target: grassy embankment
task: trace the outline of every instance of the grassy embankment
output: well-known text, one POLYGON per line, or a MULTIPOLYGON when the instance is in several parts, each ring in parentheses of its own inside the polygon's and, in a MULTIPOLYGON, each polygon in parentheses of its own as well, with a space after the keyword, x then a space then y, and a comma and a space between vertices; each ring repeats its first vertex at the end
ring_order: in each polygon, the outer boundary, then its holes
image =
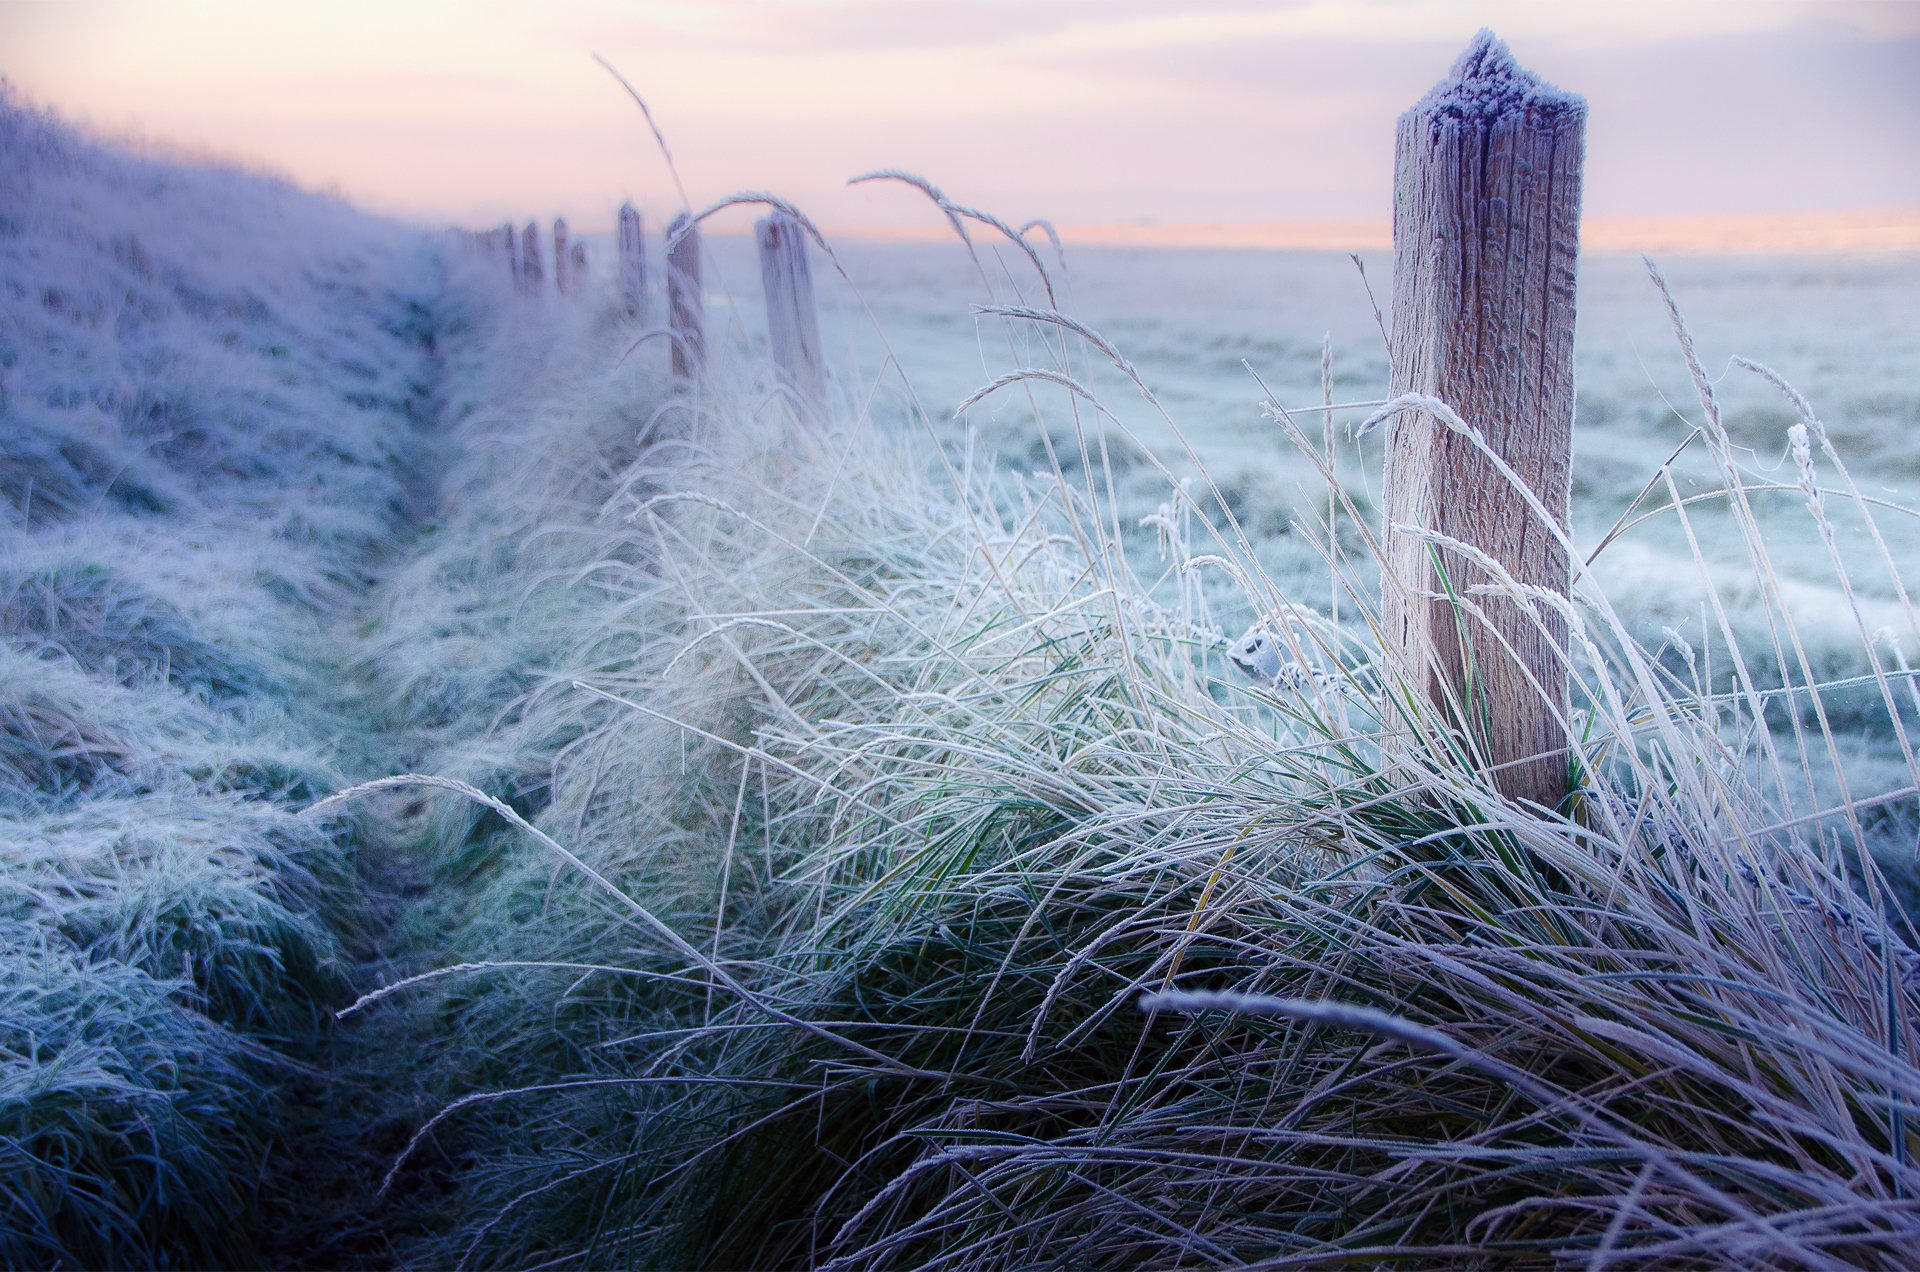
POLYGON ((303 820, 295 812, 351 775, 393 763, 384 742, 359 724, 340 668, 341 625, 418 511, 433 364, 427 306, 440 288, 436 252, 419 233, 253 175, 131 156, 93 143, 10 101, 0 101, 0 843, 0 1262, 8 1266, 211 1265, 257 1262, 261 1175, 284 1161, 305 1054, 358 978, 349 972, 382 919, 366 893, 365 810, 303 820))
MULTIPOLYGON (((516 561, 450 549, 547 677, 520 698, 455 694, 488 745, 450 749, 433 768, 512 805, 519 827, 449 811, 470 849, 445 860, 470 900, 446 972, 366 1003, 363 1016, 427 995, 485 1078, 426 1124, 409 1154, 456 1134, 469 1149, 461 1223, 425 1257, 486 1264, 977 1266, 1434 1259, 1897 1266, 1917 1233, 1915 953, 1885 876, 1912 851, 1915 620, 1900 559, 1877 545, 1853 479, 1815 412, 1784 389, 1786 474, 1758 474, 1697 365, 1692 449, 1723 487, 1697 502, 1653 453, 1645 470, 1706 622, 1667 633, 1585 571, 1572 610, 1579 796, 1550 811, 1499 798, 1377 652, 1373 509, 1338 502, 1335 535, 1297 508, 1292 543, 1337 582, 1339 622, 1274 583, 1206 483, 1165 482, 1160 509, 1116 506, 1112 479, 1128 440, 1105 424, 1096 377, 1152 398, 1117 348, 1053 309, 1042 256, 1002 242, 979 285, 1003 304, 1011 370, 993 392, 1027 396, 1047 443, 1044 472, 1016 477, 909 408, 869 417, 867 385, 845 383, 829 429, 797 428, 750 359, 721 364, 703 390, 657 412, 628 403, 654 441, 605 462, 597 511, 548 438, 604 408, 607 381, 556 383, 464 502, 541 547, 516 561), (1254 688, 1227 666, 1216 624, 1263 613, 1301 672, 1254 688), (1824 557, 1837 613, 1816 616, 1774 562, 1782 530, 1824 557), (519 624, 559 603, 565 623, 519 624), (1868 786, 1843 757, 1869 752, 1868 786)), ((1276 429, 1312 456, 1323 431, 1275 407, 1276 429)), ((1129 481, 1158 460, 1125 450, 1129 481)))

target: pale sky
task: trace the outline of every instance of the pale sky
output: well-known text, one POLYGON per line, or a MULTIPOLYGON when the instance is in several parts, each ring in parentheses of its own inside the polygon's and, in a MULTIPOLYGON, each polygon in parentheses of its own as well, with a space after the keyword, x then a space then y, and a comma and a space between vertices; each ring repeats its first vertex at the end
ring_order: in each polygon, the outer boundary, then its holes
POLYGON ((581 228, 604 228, 619 200, 632 197, 658 225, 680 202, 640 113, 590 54, 606 55, 647 98, 697 205, 743 188, 777 191, 842 232, 936 230, 940 218, 902 187, 845 187, 845 178, 877 167, 906 168, 1017 223, 1041 215, 1065 226, 1146 222, 1201 227, 1253 222, 1384 222, 1389 215, 1394 118, 1440 77, 1480 25, 1491 26, 1532 71, 1590 100, 1587 213, 1608 218, 1920 209, 1920 0, 1074 0, 656 0, 652 3, 366 0, 0 0, 0 71, 26 99, 93 128, 233 158, 410 218, 478 224, 563 214, 581 228))

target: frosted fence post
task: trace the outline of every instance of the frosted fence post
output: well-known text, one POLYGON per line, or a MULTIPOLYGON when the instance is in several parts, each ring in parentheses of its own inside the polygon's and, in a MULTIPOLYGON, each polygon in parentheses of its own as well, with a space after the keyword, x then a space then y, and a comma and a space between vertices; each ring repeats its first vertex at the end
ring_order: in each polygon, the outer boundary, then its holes
POLYGON ((521 240, 521 262, 523 285, 526 291, 536 295, 542 291, 544 284, 539 232, 536 222, 529 221, 523 229, 521 240))
POLYGON ((618 242, 617 287, 625 313, 631 318, 642 317, 645 307, 645 245, 642 218, 631 202, 621 204, 618 214, 618 242))
MULTIPOLYGON (((1504 44, 1483 29, 1441 83, 1397 121, 1391 392, 1429 394, 1453 409, 1519 477, 1564 532, 1570 500, 1575 286, 1586 104, 1519 67, 1504 44)), ((1569 685, 1566 620, 1546 603, 1527 608, 1507 595, 1475 589, 1494 580, 1464 556, 1394 526, 1429 530, 1480 549, 1524 585, 1567 596, 1571 569, 1562 542, 1474 442, 1425 412, 1407 409, 1389 423, 1385 485, 1388 575, 1383 597, 1387 641, 1398 650, 1404 674, 1463 729, 1503 794, 1553 807, 1567 794, 1569 685)))
POLYGON ((666 269, 670 328, 672 333, 672 372, 675 379, 683 383, 698 379, 703 374, 705 358, 704 317, 699 228, 686 214, 679 214, 669 225, 666 269))
POLYGON ((570 289, 570 281, 568 275, 568 230, 564 218, 556 218, 553 224, 553 269, 556 291, 564 296, 570 289))
POLYGON ((777 376, 794 398, 798 413, 817 422, 826 418, 826 390, 820 338, 805 233, 798 221, 785 213, 778 212, 755 223, 767 317, 770 350, 777 376))

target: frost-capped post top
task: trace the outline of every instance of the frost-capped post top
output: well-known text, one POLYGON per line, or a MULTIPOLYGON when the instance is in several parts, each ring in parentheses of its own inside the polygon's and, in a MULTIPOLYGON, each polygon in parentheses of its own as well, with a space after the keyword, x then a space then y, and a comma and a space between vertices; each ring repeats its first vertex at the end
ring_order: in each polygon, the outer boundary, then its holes
POLYGON ((1441 709, 1504 794, 1552 806, 1567 794, 1569 773, 1567 627, 1558 605, 1569 591, 1568 517, 1574 387, 1572 362, 1585 103, 1523 69, 1493 33, 1482 30, 1441 82, 1399 119, 1397 131, 1391 394, 1433 399, 1451 411, 1402 408, 1389 426, 1385 491, 1388 521, 1384 619, 1402 674, 1441 709))

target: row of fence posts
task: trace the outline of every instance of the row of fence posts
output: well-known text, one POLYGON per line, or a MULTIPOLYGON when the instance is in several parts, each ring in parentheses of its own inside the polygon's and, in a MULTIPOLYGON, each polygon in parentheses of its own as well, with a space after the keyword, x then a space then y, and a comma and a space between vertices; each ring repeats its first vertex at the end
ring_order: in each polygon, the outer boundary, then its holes
MULTIPOLYGON (((826 376, 805 231, 798 219, 777 211, 755 225, 767 315, 769 344, 778 386, 800 418, 823 421, 827 410, 826 376)), ((668 226, 666 253, 667 312, 673 375, 678 382, 693 382, 702 374, 707 360, 699 226, 683 213, 668 226)), ((544 291, 540 230, 530 221, 517 236, 512 224, 464 235, 469 251, 504 260, 518 292, 536 296, 544 291)), ((640 319, 646 314, 647 280, 644 223, 640 213, 629 201, 617 213, 615 287, 620 304, 629 318, 640 319)), ((584 244, 571 240, 564 218, 553 222, 552 243, 555 289, 561 296, 579 291, 589 276, 584 244)))
MULTIPOLYGON (((782 211, 756 222, 756 235, 767 320, 768 344, 778 386, 800 419, 823 423, 827 415, 826 375, 805 230, 797 219, 782 211)), ((676 380, 689 383, 703 373, 706 351, 700 234, 696 221, 681 213, 668 226, 666 259, 668 320, 672 346, 672 371, 676 380)), ((628 314, 638 316, 644 309, 645 280, 644 239, 640 214, 629 204, 620 208, 618 285, 628 314)))
MULTIPOLYGON (((1571 569, 1567 544, 1573 403, 1572 350, 1586 104, 1545 84, 1515 63, 1505 45, 1483 30, 1443 82, 1399 119, 1396 148, 1391 393, 1417 397, 1388 421, 1383 644, 1402 677, 1438 707, 1500 791, 1551 807, 1567 795, 1571 765, 1567 601, 1571 569), (1427 409, 1437 398, 1452 414, 1427 409)), ((804 224, 778 210, 755 225, 771 353, 779 387, 802 420, 826 419, 826 380, 804 224)), ((667 286, 674 377, 697 381, 706 363, 698 227, 683 214, 668 227, 667 286)), ((643 312, 646 282, 641 217, 629 204, 620 210, 618 288, 630 316, 643 312)), ((522 290, 540 290, 537 227, 529 223, 515 255, 510 225, 477 237, 487 251, 508 254, 522 290)), ((555 222, 556 287, 563 294, 585 277, 585 260, 555 222)))
MULTIPOLYGON (((704 305, 702 290, 701 252, 698 228, 683 214, 671 222, 667 252, 667 303, 672 345, 672 370, 677 381, 690 382, 698 378, 705 365, 704 305)), ((471 254, 504 261, 518 294, 538 296, 545 291, 541 229, 531 220, 519 232, 509 223, 488 231, 462 231, 461 244, 471 254)), ((643 319, 646 312, 647 278, 642 214, 628 201, 618 209, 615 284, 620 304, 629 318, 643 319)), ((572 240, 565 218, 555 218, 551 232, 555 291, 563 296, 582 292, 590 274, 584 243, 572 240)))
MULTIPOLYGON (((511 223, 482 232, 465 231, 461 242, 469 252, 489 258, 503 260, 518 292, 535 295, 544 291, 545 277, 541 247, 541 232, 538 223, 530 220, 522 230, 516 231, 511 223)), ((577 291, 589 276, 588 260, 584 244, 570 241, 565 218, 555 218, 552 229, 552 255, 555 290, 562 294, 577 291)))

